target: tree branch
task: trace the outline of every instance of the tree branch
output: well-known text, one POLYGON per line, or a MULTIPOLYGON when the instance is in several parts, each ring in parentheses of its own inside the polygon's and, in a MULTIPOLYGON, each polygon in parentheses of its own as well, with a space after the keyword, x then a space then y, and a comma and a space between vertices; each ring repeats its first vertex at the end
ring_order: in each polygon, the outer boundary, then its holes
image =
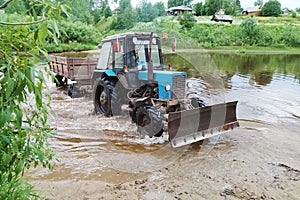
POLYGON ((0 20, 0 24, 5 25, 32 25, 41 23, 48 20, 48 18, 44 18, 46 19, 37 20, 39 21, 27 22, 12 22, 14 23, 6 22, 1 22, 0 20))
POLYGON ((10 3, 14 0, 9 0, 5 2, 1 5, 0 6, 0 10, 6 8, 9 4, 10 3))

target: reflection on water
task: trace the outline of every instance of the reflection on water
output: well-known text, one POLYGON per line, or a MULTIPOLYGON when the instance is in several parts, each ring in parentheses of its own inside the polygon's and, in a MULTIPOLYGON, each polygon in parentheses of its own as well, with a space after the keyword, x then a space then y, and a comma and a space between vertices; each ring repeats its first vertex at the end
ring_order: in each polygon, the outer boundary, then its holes
POLYGON ((265 54, 239 54, 213 53, 207 54, 191 53, 187 54, 181 53, 176 54, 164 54, 164 60, 165 64, 172 63, 174 68, 181 71, 186 71, 190 77, 200 77, 198 76, 204 73, 198 69, 206 71, 212 68, 217 68, 220 73, 226 75, 225 83, 228 82, 233 75, 238 74, 241 76, 249 76, 251 81, 253 81, 258 85, 266 85, 270 83, 275 76, 285 76, 296 79, 300 82, 300 63, 299 65, 300 55, 298 54, 289 55, 285 54, 284 55, 272 54, 271 55, 265 54))

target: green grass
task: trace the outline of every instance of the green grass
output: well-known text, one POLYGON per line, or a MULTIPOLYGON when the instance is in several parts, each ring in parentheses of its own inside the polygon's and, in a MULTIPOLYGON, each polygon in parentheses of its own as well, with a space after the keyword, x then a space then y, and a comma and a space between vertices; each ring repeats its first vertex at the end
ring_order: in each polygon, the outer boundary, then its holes
POLYGON ((58 44, 60 45, 52 44, 47 44, 45 47, 49 53, 57 53, 71 51, 76 51, 91 50, 99 48, 94 44, 87 44, 75 43, 71 43, 69 44, 58 44))

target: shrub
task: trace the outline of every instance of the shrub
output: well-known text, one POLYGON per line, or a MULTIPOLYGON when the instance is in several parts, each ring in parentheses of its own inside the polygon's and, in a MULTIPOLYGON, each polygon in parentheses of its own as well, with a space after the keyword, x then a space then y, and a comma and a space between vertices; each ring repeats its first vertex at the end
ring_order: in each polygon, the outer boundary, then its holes
POLYGON ((189 30, 194 26, 196 21, 193 14, 188 12, 183 13, 185 14, 180 15, 179 20, 180 25, 182 25, 182 26, 185 30, 189 30))
POLYGON ((85 24, 79 21, 75 21, 77 22, 61 22, 60 27, 63 33, 61 36, 61 40, 62 42, 67 44, 71 42, 83 43, 94 44, 98 44, 101 40, 101 35, 100 33, 94 26, 85 24))
POLYGON ((259 35, 259 30, 257 26, 257 24, 255 20, 251 18, 249 18, 241 23, 238 29, 237 33, 240 40, 243 44, 249 45, 253 45, 257 43, 257 38, 258 40, 260 33, 259 35))

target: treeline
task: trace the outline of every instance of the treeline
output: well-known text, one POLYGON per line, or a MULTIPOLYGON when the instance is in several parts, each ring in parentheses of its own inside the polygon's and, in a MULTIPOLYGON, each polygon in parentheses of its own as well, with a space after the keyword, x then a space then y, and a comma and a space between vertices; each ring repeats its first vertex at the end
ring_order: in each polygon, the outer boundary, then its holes
MULTIPOLYGON (((204 24, 196 23, 195 18, 192 14, 188 13, 179 16, 179 18, 167 17, 160 17, 166 14, 164 2, 160 2, 153 4, 148 0, 140 0, 136 8, 132 7, 131 0, 114 0, 113 4, 107 0, 54 0, 65 11, 63 15, 64 21, 60 21, 58 26, 62 32, 57 36, 58 46, 51 36, 47 40, 46 48, 51 52, 60 51, 79 50, 95 48, 105 36, 132 29, 137 26, 145 28, 140 31, 146 31, 150 24, 154 25, 158 28, 167 29, 171 29, 179 32, 192 38, 198 42, 203 46, 208 48, 222 46, 263 46, 280 47, 285 46, 298 47, 300 43, 299 34, 299 27, 291 25, 277 25, 270 26, 256 23, 254 18, 249 19, 238 25, 234 24, 230 25, 218 24, 204 24)), ((168 7, 183 5, 193 7, 197 15, 210 15, 222 8, 228 14, 235 14, 242 9, 239 0, 206 0, 205 3, 197 3, 193 5, 193 0, 168 0, 168 7)), ((30 7, 32 0, 13 0, 5 9, 5 14, 0 14, 0 19, 16 19, 23 15, 40 16, 43 12, 43 7, 30 7)), ((263 6, 263 10, 268 5, 280 7, 280 3, 276 0, 271 0, 263 5, 263 1, 257 0, 254 4, 263 6)), ((0 0, 0 4, 6 1, 0 0)))

